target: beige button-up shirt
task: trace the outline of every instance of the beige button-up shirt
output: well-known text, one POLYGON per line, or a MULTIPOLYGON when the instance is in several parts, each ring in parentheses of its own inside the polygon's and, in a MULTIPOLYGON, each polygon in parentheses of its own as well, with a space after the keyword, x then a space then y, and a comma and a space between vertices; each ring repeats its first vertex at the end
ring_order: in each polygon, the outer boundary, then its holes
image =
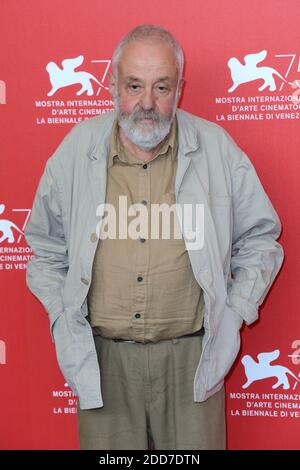
MULTIPOLYGON (((122 144, 118 135, 118 125, 116 119, 112 130, 107 172, 106 204, 114 206, 116 214, 116 238, 112 238, 107 225, 103 221, 92 270, 92 280, 88 295, 89 317, 94 334, 100 334, 105 337, 129 339, 144 342, 156 342, 163 339, 169 339, 196 331, 202 327, 204 312, 203 292, 194 277, 183 238, 174 238, 174 224, 171 223, 170 237, 166 239, 162 238, 162 224, 155 224, 155 218, 151 214, 151 205, 165 203, 169 205, 175 204, 175 181, 177 162, 177 122, 175 117, 170 131, 153 157, 146 162, 136 159, 122 144), (124 217, 119 217, 119 196, 126 196, 127 209, 133 204, 140 203, 147 209, 148 233, 141 233, 137 239, 130 238, 119 238, 119 219, 124 221, 124 217), (158 229, 158 239, 151 238, 151 230, 158 229), (104 232, 110 233, 110 237, 103 238, 104 232)), ((126 230, 139 213, 127 217, 126 230)))

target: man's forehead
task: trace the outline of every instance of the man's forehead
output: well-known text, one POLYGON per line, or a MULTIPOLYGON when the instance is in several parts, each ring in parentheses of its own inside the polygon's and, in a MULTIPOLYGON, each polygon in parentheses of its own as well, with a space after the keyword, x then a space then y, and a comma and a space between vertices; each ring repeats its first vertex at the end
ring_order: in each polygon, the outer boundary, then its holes
POLYGON ((177 81, 178 69, 176 58, 173 50, 167 45, 166 49, 162 50, 157 48, 155 52, 147 49, 147 44, 145 49, 139 45, 135 47, 135 43, 132 49, 123 50, 118 66, 120 77, 122 77, 122 81, 128 83, 133 81, 150 80, 154 82, 162 81, 166 83, 168 82, 171 84, 177 81))

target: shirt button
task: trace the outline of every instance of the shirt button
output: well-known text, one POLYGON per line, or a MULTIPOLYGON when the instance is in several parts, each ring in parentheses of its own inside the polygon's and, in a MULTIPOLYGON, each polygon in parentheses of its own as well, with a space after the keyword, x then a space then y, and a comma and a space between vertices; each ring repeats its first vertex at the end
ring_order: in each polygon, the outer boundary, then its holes
POLYGON ((98 238, 97 234, 96 233, 92 233, 90 237, 91 242, 96 242, 98 238))
POLYGON ((135 316, 135 318, 139 318, 142 316, 138 313, 136 313, 135 316))
POLYGON ((146 165, 145 163, 143 166, 143 169, 147 169, 148 167, 147 163, 146 165))
POLYGON ((82 277, 80 278, 82 279, 80 279, 82 283, 83 283, 87 285, 89 284, 89 281, 86 279, 82 277))
POLYGON ((141 202, 143 205, 147 205, 147 201, 146 200, 142 200, 141 202))
POLYGON ((137 281, 139 282, 143 281, 143 277, 139 276, 138 278, 137 276, 137 281))
POLYGON ((145 238, 140 238, 140 242, 144 243, 146 240, 145 238))

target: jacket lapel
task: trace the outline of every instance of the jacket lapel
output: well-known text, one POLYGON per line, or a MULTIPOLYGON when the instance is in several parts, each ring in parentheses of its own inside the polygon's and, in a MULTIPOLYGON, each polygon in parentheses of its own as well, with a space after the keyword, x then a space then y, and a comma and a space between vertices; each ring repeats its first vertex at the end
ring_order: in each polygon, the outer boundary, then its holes
POLYGON ((88 174, 90 189, 92 194, 93 202, 96 209, 99 204, 105 203, 106 190, 107 178, 107 161, 104 155, 100 158, 95 160, 89 161, 88 166, 88 174))

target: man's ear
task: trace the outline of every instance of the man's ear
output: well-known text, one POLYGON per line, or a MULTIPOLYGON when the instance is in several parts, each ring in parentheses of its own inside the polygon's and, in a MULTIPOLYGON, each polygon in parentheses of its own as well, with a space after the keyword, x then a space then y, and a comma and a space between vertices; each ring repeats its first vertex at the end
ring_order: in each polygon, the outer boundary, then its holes
POLYGON ((180 101, 182 94, 184 83, 185 85, 185 81, 182 77, 179 84, 178 100, 178 102, 180 101))
POLYGON ((115 79, 112 73, 110 71, 108 74, 108 79, 109 91, 112 97, 113 98, 114 98, 115 88, 115 79))

